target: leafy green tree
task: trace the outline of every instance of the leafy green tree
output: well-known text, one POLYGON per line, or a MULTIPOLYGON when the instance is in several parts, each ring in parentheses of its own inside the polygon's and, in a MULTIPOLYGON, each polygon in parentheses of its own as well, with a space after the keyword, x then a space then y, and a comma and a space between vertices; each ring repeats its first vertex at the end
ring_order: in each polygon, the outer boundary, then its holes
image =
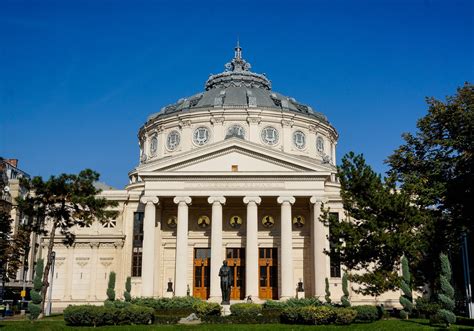
POLYGON ((411 276, 407 259, 404 255, 402 258, 402 279, 400 283, 400 287, 403 292, 399 299, 400 303, 403 307, 403 310, 400 311, 400 316, 406 320, 412 312, 413 308, 413 301, 411 283, 411 276))
POLYGON ((420 234, 416 231, 423 224, 426 217, 425 213, 412 203, 409 195, 397 189, 395 180, 392 176, 382 179, 365 161, 363 155, 356 155, 351 151, 342 158, 342 162, 338 169, 338 175, 341 186, 341 194, 343 205, 347 218, 341 222, 335 218, 330 217, 329 209, 323 210, 321 219, 330 229, 332 248, 327 254, 337 255, 342 265, 351 270, 359 271, 348 275, 349 280, 360 285, 354 292, 370 295, 377 296, 388 290, 393 290, 399 287, 399 278, 398 273, 401 256, 405 255, 414 259, 426 243, 420 240, 420 234))
POLYGON ((11 239, 12 225, 13 220, 10 217, 5 211, 0 211, 0 269, 1 275, 3 279, 7 279, 7 265, 11 257, 9 247, 11 243, 11 239))
POLYGON ((116 294, 115 293, 116 273, 114 271, 111 271, 109 275, 108 286, 106 293, 108 298, 107 300, 110 301, 114 301, 115 299, 116 294))
POLYGON ((331 304, 331 295, 330 291, 328 278, 326 276, 325 281, 325 300, 327 304, 331 304))
MULTIPOLYGON (((75 239, 75 235, 70 229, 74 226, 87 226, 95 220, 103 222, 115 217, 117 213, 109 208, 118 204, 97 196, 100 192, 93 184, 99 180, 99 174, 87 168, 78 174, 63 174, 51 177, 45 182, 40 176, 29 179, 23 178, 21 184, 30 194, 23 198, 18 198, 18 206, 20 211, 29 218, 31 230, 46 237, 48 241, 47 258, 43 276, 41 311, 43 313, 47 290, 49 286, 48 278, 52 262, 52 253, 56 236, 58 231, 66 245, 71 245, 75 239)), ((43 317, 41 312, 39 318, 43 317)))
POLYGON ((131 300, 131 278, 130 276, 126 278, 125 289, 124 294, 124 298, 126 302, 130 302, 131 300))
POLYGON ((33 288, 30 292, 31 300, 28 307, 30 312, 29 318, 33 320, 33 319, 37 319, 40 314, 42 310, 41 307, 44 300, 41 294, 43 289, 43 279, 42 281, 44 266, 44 259, 39 259, 36 264, 35 269, 35 274, 33 282, 33 288))
POLYGON ((441 273, 439 277, 440 286, 440 290, 438 294, 438 300, 441 307, 436 314, 436 320, 440 320, 444 322, 448 326, 456 322, 456 317, 453 311, 455 307, 454 296, 454 289, 450 284, 452 273, 451 266, 448 258, 443 252, 440 256, 441 273))
POLYGON ((350 307, 351 305, 350 301, 349 300, 348 280, 348 278, 347 273, 344 273, 342 279, 342 287, 343 295, 341 298, 341 303, 343 306, 344 307, 350 307))

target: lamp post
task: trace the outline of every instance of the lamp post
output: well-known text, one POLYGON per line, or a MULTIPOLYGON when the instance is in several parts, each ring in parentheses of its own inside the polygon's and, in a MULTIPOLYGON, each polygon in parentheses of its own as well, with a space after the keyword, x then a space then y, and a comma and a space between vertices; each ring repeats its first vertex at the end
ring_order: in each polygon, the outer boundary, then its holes
POLYGON ((56 255, 54 251, 52 251, 50 256, 52 261, 50 277, 50 282, 49 280, 50 285, 49 287, 48 302, 48 306, 46 310, 46 316, 50 316, 51 315, 52 307, 52 297, 53 285, 54 273, 55 259, 55 255, 56 255))

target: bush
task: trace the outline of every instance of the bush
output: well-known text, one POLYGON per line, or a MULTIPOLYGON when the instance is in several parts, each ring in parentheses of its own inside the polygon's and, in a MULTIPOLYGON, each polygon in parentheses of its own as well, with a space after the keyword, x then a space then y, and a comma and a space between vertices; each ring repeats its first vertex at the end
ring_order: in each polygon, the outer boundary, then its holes
POLYGON ((287 302, 283 301, 280 301, 268 300, 262 305, 263 307, 263 309, 281 309, 281 310, 287 307, 287 302))
POLYGON ((171 298, 135 298, 131 300, 131 303, 136 305, 148 307, 155 309, 157 311, 163 311, 176 309, 179 310, 186 310, 184 309, 192 310, 192 308, 195 303, 202 302, 202 300, 197 298, 191 297, 175 297, 171 298))
POLYGON ((355 319, 357 315, 357 311, 353 309, 349 308, 339 308, 335 309, 335 311, 336 315, 335 320, 335 324, 342 325, 348 325, 354 322, 355 319))
POLYGON ((210 315, 220 315, 221 311, 221 307, 218 303, 214 303, 202 301, 200 302, 196 302, 193 306, 193 311, 200 317, 210 315))
POLYGON ((301 320, 304 324, 317 325, 331 324, 335 320, 336 314, 333 308, 326 306, 317 306, 319 307, 311 306, 301 307, 299 312, 301 320))
POLYGON ((293 324, 299 324, 300 322, 300 315, 299 313, 301 308, 297 307, 286 307, 282 312, 280 316, 281 320, 282 323, 293 324))
POLYGON ((273 316, 267 316, 263 315, 257 315, 253 316, 249 315, 235 316, 236 315, 223 316, 213 315, 203 316, 202 321, 209 324, 275 324, 280 322, 280 318, 273 316))
POLYGON ((433 315, 440 309, 440 305, 434 302, 433 302, 426 298, 420 297, 415 300, 416 306, 415 304, 415 308, 420 315, 424 315, 425 318, 428 318, 433 315))
POLYGON ((91 306, 93 305, 81 305, 77 306, 69 306, 63 311, 64 319, 67 325, 76 326, 96 326, 96 321, 97 311, 100 309, 106 310, 107 309, 112 309, 114 308, 91 306))
POLYGON ((288 299, 285 303, 287 307, 297 307, 316 306, 320 306, 323 304, 322 303, 318 298, 314 297, 312 298, 301 298, 303 299, 292 298, 288 299))
POLYGON ((149 324, 153 322, 154 318, 153 309, 146 307, 142 307, 134 305, 130 305, 124 308, 119 308, 102 306, 82 305, 77 306, 69 306, 63 311, 65 321, 67 325, 76 326, 89 326, 112 325, 137 324, 149 324))
POLYGON ((375 321, 379 319, 379 315, 376 306, 368 305, 362 305, 358 306, 354 306, 353 309, 356 310, 357 314, 355 321, 363 323, 367 322, 371 322, 375 321))
POLYGON ((460 316, 457 316, 456 319, 456 323, 457 325, 474 326, 474 319, 469 318, 460 316))
POLYGON ((238 303, 230 306, 230 310, 232 315, 237 316, 255 316, 261 314, 262 310, 262 306, 258 304, 252 303, 238 303))

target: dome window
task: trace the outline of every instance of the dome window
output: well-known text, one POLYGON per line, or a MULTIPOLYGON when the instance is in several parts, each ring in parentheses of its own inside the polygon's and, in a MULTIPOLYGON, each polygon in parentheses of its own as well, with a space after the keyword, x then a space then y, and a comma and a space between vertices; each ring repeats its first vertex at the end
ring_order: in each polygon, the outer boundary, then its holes
POLYGON ((167 141, 167 148, 171 151, 175 150, 179 145, 180 143, 180 135, 178 131, 174 130, 168 134, 167 141))
POLYGON ((279 139, 279 134, 276 128, 269 126, 263 129, 261 133, 261 137, 264 142, 269 145, 275 145, 278 143, 279 139))
POLYGON ((306 146, 306 138, 305 134, 301 131, 295 131, 293 135, 293 141, 295 146, 299 149, 304 149, 306 146))
POLYGON ((210 138, 210 134, 208 128, 204 127, 198 127, 194 132, 193 137, 193 141, 196 145, 200 146, 204 145, 208 142, 210 138))
POLYGON ((152 156, 156 155, 157 150, 158 140, 156 136, 154 136, 151 138, 150 147, 150 153, 152 156))
POLYGON ((324 141, 322 137, 318 137, 316 141, 316 143, 317 151, 321 153, 324 152, 324 141))

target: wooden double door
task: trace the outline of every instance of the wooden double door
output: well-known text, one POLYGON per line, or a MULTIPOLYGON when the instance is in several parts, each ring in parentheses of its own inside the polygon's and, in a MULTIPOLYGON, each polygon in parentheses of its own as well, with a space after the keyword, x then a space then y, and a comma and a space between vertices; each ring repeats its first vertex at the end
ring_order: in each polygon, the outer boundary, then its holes
POLYGON ((245 248, 226 248, 226 260, 228 265, 231 269, 233 274, 233 282, 231 290, 231 296, 230 296, 232 300, 241 300, 245 298, 245 248))
POLYGON ((278 299, 278 257, 276 248, 259 248, 259 299, 271 299, 275 300, 278 299))

